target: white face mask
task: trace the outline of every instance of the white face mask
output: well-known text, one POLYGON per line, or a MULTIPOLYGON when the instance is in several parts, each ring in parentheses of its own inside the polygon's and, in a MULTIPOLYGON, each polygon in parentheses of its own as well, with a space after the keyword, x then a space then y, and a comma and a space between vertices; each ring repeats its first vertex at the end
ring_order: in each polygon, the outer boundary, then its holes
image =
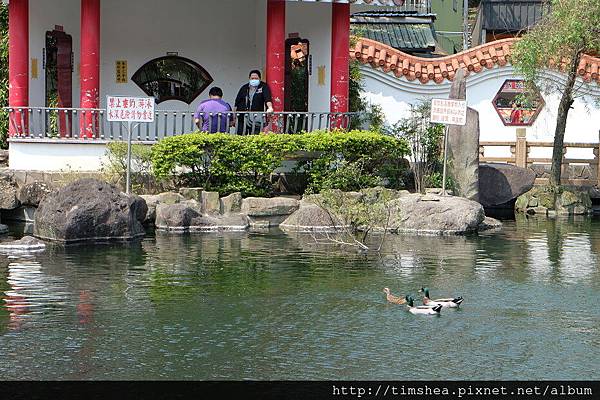
POLYGON ((255 87, 259 86, 260 82, 260 80, 256 79, 250 79, 249 83, 251 87, 252 86, 255 87))

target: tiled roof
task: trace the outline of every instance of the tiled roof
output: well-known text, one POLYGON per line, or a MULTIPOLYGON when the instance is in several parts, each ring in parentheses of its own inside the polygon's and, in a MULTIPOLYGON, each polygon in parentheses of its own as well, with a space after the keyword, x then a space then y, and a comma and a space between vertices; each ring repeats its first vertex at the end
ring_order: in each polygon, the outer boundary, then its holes
POLYGON ((370 11, 353 14, 351 18, 352 31, 358 36, 374 40, 392 47, 398 50, 411 53, 415 52, 430 52, 435 50, 436 44, 433 23, 434 17, 430 15, 416 16, 412 14, 400 13, 376 12, 370 11))
MULTIPOLYGON (((364 64, 369 64, 375 68, 379 68, 386 72, 393 72, 397 78, 405 77, 410 81, 418 80, 422 83, 433 81, 439 84, 447 80, 452 81, 456 72, 459 68, 465 70, 467 75, 471 73, 478 73, 486 69, 491 69, 497 66, 503 66, 510 62, 511 47, 519 39, 513 38, 505 39, 487 43, 460 53, 440 58, 423 58, 410 55, 379 42, 361 37, 357 42, 355 48, 350 50, 351 57, 356 59, 364 64)), ((586 82, 594 81, 600 84, 600 58, 585 55, 580 62, 578 73, 586 82)), ((565 71, 565 66, 562 62, 560 65, 551 65, 556 69, 565 71)))

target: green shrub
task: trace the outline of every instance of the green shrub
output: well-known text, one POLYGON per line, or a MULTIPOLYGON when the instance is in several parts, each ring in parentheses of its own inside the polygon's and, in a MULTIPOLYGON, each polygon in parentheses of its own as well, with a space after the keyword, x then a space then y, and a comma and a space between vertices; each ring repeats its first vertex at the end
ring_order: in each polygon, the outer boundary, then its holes
POLYGON ((269 175, 285 160, 299 151, 310 152, 308 160, 299 161, 295 171, 308 175, 309 191, 319 191, 323 188, 353 190, 385 181, 392 182, 390 175, 397 173, 408 150, 405 141, 376 133, 363 131, 341 132, 319 132, 294 135, 261 135, 243 136, 197 133, 166 138, 152 147, 152 159, 154 172, 159 179, 174 176, 178 185, 197 186, 224 194, 239 191, 246 195, 268 195, 274 191, 269 175), (357 175, 359 169, 362 173, 357 175))
MULTIPOLYGON (((131 154, 131 180, 133 192, 140 194, 144 192, 152 191, 154 184, 154 180, 152 168, 152 150, 150 146, 139 144, 133 144, 131 154)), ((127 142, 117 142, 112 142, 107 145, 106 155, 107 161, 103 166, 102 170, 108 182, 125 187, 126 182, 127 160, 127 142)))
POLYGON ((240 136, 221 134, 196 133, 167 138, 154 145, 152 155, 155 173, 159 177, 171 176, 177 172, 176 179, 178 185, 203 187, 207 190, 213 190, 224 194, 239 191, 246 195, 267 195, 271 190, 270 175, 281 163, 285 156, 299 149, 298 135, 262 135, 240 136))
POLYGON ((402 159, 409 153, 407 144, 404 140, 369 131, 352 131, 347 133, 341 132, 317 132, 304 134, 304 148, 308 151, 319 152, 321 157, 305 161, 298 166, 308 174, 308 192, 317 193, 325 189, 358 190, 365 187, 383 184, 389 187, 398 188, 402 184, 400 178, 405 164, 402 159), (352 170, 360 172, 350 177, 352 170))

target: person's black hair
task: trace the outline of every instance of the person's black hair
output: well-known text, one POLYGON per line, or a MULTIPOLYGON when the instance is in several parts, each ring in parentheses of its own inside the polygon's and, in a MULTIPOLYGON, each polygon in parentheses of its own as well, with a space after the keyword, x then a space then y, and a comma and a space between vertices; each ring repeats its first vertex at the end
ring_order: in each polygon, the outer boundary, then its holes
POLYGON ((256 73, 259 77, 259 79, 262 79, 262 75, 260 71, 258 70, 252 70, 251 72, 250 70, 249 77, 253 74, 256 73))
POLYGON ((215 86, 210 89, 209 94, 210 96, 214 96, 223 97, 223 92, 221 88, 215 86))

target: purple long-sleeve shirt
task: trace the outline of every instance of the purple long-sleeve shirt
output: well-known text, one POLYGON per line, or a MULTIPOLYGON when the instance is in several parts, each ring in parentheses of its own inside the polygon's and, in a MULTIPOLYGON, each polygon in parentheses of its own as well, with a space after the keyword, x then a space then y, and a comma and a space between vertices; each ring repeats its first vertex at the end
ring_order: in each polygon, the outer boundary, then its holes
POLYGON ((233 119, 232 108, 228 103, 220 99, 209 99, 201 102, 194 116, 197 119, 202 121, 202 131, 213 133, 220 132, 228 132, 229 122, 233 119), (219 112, 221 115, 219 118, 219 112))

